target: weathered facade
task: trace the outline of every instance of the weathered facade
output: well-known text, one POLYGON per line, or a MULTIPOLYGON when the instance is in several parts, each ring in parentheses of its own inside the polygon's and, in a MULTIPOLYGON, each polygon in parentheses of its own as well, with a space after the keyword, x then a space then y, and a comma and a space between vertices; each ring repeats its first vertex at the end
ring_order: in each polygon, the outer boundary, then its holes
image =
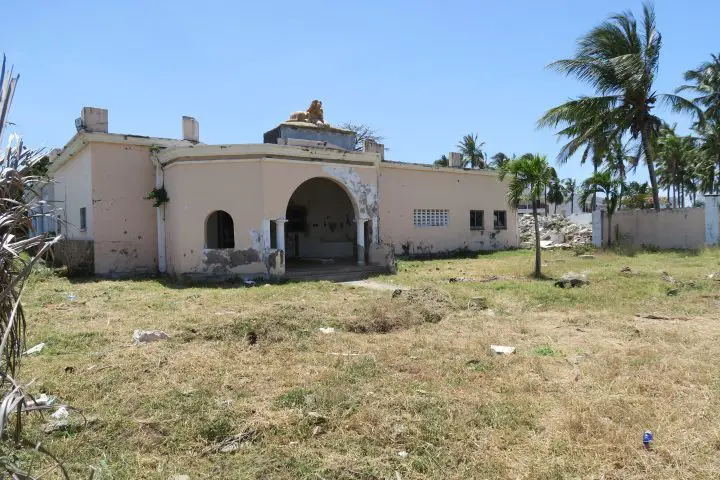
POLYGON ((361 152, 350 151, 352 132, 303 121, 287 122, 265 134, 274 143, 231 145, 207 145, 200 143, 197 121, 183 116, 183 140, 178 140, 107 133, 107 110, 85 108, 79 130, 63 150, 54 152, 50 171, 55 180, 54 197, 60 228, 68 240, 90 245, 95 274, 126 274, 156 272, 203 277, 283 277, 288 267, 315 262, 386 266, 393 264, 395 254, 436 255, 457 250, 493 250, 517 246, 516 215, 506 207, 506 185, 491 171, 444 168, 384 161, 384 147, 370 141, 361 152), (148 198, 153 190, 157 208, 148 198))

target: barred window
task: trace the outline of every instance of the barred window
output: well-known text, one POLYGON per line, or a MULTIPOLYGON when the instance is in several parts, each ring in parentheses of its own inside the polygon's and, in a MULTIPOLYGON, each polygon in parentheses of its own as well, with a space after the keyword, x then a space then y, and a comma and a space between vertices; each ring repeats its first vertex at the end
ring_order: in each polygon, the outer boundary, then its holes
POLYGON ((484 229, 484 210, 470 210, 470 230, 480 230, 484 229))
POLYGON ((414 227, 447 227, 449 222, 449 210, 445 209, 414 209, 414 227))

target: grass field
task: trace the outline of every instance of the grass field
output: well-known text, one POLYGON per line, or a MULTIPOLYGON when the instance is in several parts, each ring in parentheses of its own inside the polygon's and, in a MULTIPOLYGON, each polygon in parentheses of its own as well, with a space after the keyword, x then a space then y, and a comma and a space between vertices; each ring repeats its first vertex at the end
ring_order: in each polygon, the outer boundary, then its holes
POLYGON ((550 280, 531 280, 532 252, 515 251, 464 259, 400 262, 397 275, 374 279, 409 288, 393 298, 393 291, 351 287, 325 282, 245 287, 231 286, 183 287, 155 279, 73 281, 40 271, 32 278, 24 297, 29 320, 28 345, 46 342, 43 352, 25 358, 21 372, 25 381, 36 379, 29 391, 49 393, 99 419, 88 428, 47 435, 40 431, 42 419, 35 417, 27 433, 67 462, 74 475, 85 478, 91 465, 106 479, 189 478, 346 479, 715 479, 720 477, 720 282, 706 277, 720 270, 720 250, 699 252, 641 253, 631 257, 599 252, 593 259, 581 259, 568 252, 544 253, 545 275, 556 278, 569 271, 589 273, 590 286, 560 290, 550 280), (132 347, 133 329, 159 329, 168 332, 170 340, 132 347), (212 445, 242 431, 247 434, 233 453, 215 453, 212 445), (494 356, 490 344, 515 345, 516 354, 494 356), (642 449, 643 429, 654 431, 654 450, 642 449), (319 327, 335 327, 335 333, 321 334, 319 327), (493 281, 448 282, 451 277, 486 281, 493 281), (488 309, 480 309, 476 297, 483 297, 488 309), (643 319, 637 314, 659 316, 665 319, 643 319))

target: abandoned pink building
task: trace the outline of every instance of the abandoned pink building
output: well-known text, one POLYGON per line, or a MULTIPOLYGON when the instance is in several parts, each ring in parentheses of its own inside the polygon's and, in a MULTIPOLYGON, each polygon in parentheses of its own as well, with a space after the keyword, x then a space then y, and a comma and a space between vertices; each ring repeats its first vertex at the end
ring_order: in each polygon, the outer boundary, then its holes
MULTIPOLYGON (((428 255, 463 250, 494 250, 517 246, 516 216, 506 205, 507 188, 492 170, 471 170, 385 161, 383 145, 368 140, 361 151, 354 151, 355 133, 325 124, 319 102, 305 112, 299 112, 264 135, 264 144, 207 145, 200 142, 198 121, 189 117, 182 118, 182 140, 108 133, 108 110, 85 107, 76 123, 78 131, 62 149, 51 153, 49 205, 53 205, 52 218, 45 218, 41 229, 59 231, 66 240, 66 261, 87 264, 96 275, 158 273, 196 277, 288 277, 313 265, 334 265, 367 270, 393 268, 395 255, 428 255)), ((458 154, 451 154, 451 164, 458 164, 458 154)))

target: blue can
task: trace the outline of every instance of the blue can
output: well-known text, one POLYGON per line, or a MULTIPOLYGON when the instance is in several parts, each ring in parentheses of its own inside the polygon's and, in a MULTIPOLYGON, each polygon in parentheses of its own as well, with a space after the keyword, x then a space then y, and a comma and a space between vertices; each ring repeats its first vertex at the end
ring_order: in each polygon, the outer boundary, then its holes
POLYGON ((645 430, 643 436, 643 444, 644 448, 649 449, 651 448, 651 443, 653 440, 653 435, 651 431, 649 430, 645 430))

